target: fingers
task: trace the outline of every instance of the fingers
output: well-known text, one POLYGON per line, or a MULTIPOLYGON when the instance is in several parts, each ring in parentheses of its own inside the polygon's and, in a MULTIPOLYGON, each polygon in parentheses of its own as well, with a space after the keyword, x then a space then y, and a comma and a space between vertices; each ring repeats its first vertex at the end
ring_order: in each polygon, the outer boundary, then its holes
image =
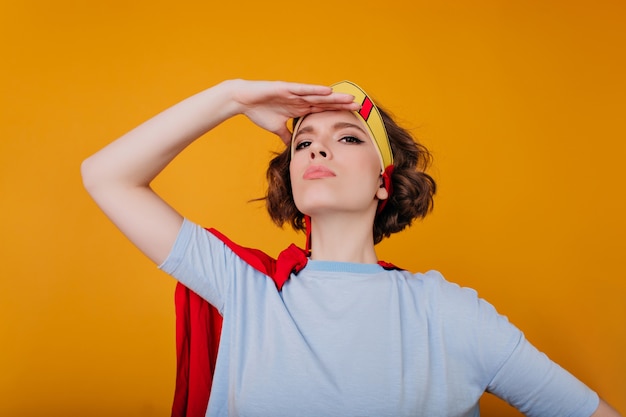
POLYGON ((337 93, 333 92, 331 87, 327 86, 308 84, 287 83, 288 91, 299 98, 306 100, 309 104, 336 103, 342 103, 347 104, 353 102, 354 98, 352 95, 343 93, 337 93))
POLYGON ((333 94, 322 96, 308 96, 304 97, 309 103, 314 104, 349 104, 354 102, 354 96, 349 94, 341 93, 331 93, 333 94))
POLYGON ((314 113, 326 111, 331 110, 339 110, 358 111, 361 106, 357 103, 352 102, 348 103, 322 103, 315 105, 310 106, 309 113, 314 113))
POLYGON ((293 94, 299 96, 307 96, 311 95, 314 96, 321 95, 319 96, 331 95, 332 91, 331 87, 326 86, 309 84, 291 83, 287 83, 288 91, 293 94))

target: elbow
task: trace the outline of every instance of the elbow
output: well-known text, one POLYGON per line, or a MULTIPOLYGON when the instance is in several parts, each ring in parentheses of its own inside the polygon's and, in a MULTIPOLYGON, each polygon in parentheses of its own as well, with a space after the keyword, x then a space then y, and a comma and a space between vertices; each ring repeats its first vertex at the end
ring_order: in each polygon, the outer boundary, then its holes
POLYGON ((92 157, 89 157, 82 162, 80 167, 80 171, 83 185, 87 191, 91 194, 93 190, 97 187, 97 177, 93 162, 92 157))
POLYGON ((80 170, 83 185, 87 192, 95 199, 97 193, 101 190, 106 189, 111 182, 111 177, 110 172, 111 170, 102 165, 101 161, 94 155, 86 159, 81 163, 80 170))

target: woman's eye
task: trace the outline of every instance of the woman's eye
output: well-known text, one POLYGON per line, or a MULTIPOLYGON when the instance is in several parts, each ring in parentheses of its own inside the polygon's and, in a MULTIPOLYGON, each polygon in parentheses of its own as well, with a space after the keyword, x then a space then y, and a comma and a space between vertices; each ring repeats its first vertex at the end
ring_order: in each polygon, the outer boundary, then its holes
POLYGON ((309 141, 302 141, 297 144, 295 149, 298 150, 303 149, 309 146, 310 146, 311 142, 309 141))
POLYGON ((364 142, 360 139, 356 137, 352 136, 345 136, 340 139, 340 141, 347 143, 352 143, 357 144, 362 143, 364 142))

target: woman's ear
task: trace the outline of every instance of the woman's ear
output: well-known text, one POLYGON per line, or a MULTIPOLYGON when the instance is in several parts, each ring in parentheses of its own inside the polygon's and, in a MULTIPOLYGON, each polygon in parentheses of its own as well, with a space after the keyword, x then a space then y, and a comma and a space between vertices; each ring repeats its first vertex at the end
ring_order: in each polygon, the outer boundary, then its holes
POLYGON ((380 200, 385 200, 389 197, 389 193, 385 186, 384 179, 381 175, 380 180, 380 184, 378 190, 377 188, 376 197, 380 200))

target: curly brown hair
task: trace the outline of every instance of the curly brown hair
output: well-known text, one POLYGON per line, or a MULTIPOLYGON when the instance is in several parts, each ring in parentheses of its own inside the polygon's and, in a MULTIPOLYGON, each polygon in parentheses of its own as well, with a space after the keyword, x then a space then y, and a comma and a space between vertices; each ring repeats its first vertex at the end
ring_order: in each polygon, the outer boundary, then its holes
MULTIPOLYGON (((393 191, 382 211, 376 215, 373 226, 374 244, 379 243, 382 239, 402 230, 411 224, 414 219, 424 217, 433 209, 433 198, 436 191, 436 184, 433 178, 425 172, 431 163, 432 157, 427 148, 416 142, 408 131, 397 124, 388 112, 378 107, 388 134, 394 158, 394 168, 391 178, 393 191)), ((265 198, 267 209, 272 220, 280 227, 289 222, 295 230, 305 231, 304 214, 297 209, 293 197, 289 169, 291 152, 289 146, 284 151, 272 159, 267 170, 268 190, 265 198)))

